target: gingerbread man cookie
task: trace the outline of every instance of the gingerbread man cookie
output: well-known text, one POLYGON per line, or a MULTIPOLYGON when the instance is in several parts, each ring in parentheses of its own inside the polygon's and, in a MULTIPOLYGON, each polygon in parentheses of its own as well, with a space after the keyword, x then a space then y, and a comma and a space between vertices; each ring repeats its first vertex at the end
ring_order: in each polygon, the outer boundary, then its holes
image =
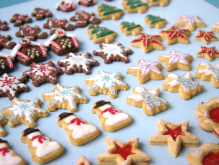
POLYGON ((84 103, 84 104, 88 102, 88 98, 84 96, 80 93, 81 88, 77 86, 67 87, 66 87, 61 84, 56 84, 51 92, 44 93, 40 96, 45 100, 49 102, 48 106, 47 104, 47 109, 50 111, 54 111, 58 108, 67 109, 71 112, 73 112, 77 111, 77 109, 76 105, 84 103))
MULTIPOLYGON (((7 133, 5 129, 3 127, 8 121, 8 119, 4 116, 0 115, 0 136, 5 136, 7 133)), ((1 159, 0 158, 0 160, 1 160, 1 159)))
POLYGON ((157 127, 159 131, 160 132, 153 136, 149 138, 149 144, 154 145, 167 145, 169 151, 175 159, 178 156, 181 145, 187 147, 195 147, 199 146, 199 138, 193 135, 188 132, 187 131, 189 127, 189 121, 185 121, 177 124, 173 124, 169 122, 159 119, 157 122, 158 126, 157 127))
POLYGON ((60 10, 64 12, 69 12, 75 10, 75 4, 70 0, 62 0, 58 2, 55 7, 57 10, 60 10))
POLYGON ((179 93, 181 98, 185 100, 189 100, 192 97, 202 92, 204 88, 204 86, 192 80, 191 74, 189 73, 187 73, 182 76, 181 77, 174 73, 171 73, 166 76, 166 83, 163 84, 162 89, 163 90, 176 93, 179 93))
POLYGON ((78 4, 80 5, 87 6, 85 7, 91 6, 96 4, 96 0, 78 0, 78 4))
POLYGON ((11 23, 14 23, 14 26, 19 26, 25 23, 29 23, 32 22, 32 18, 28 17, 28 15, 14 14, 10 20, 11 23))
POLYGON ((198 34, 195 38, 195 40, 200 41, 202 41, 206 44, 210 44, 212 40, 213 41, 218 41, 218 37, 216 35, 215 36, 213 31, 211 31, 207 32, 202 30, 200 30, 199 29, 198 34))
POLYGON ((155 27, 159 29, 164 27, 165 25, 166 23, 167 25, 167 21, 159 16, 155 16, 150 14, 148 15, 144 18, 145 23, 150 27, 148 28, 154 28, 155 27))
POLYGON ((9 29, 8 25, 7 27, 7 22, 5 21, 0 20, 0 30, 4 31, 9 29))
POLYGON ((26 128, 22 133, 21 142, 26 143, 28 146, 28 148, 31 153, 31 154, 33 161, 39 164, 45 164, 55 159, 63 154, 64 150, 63 146, 59 143, 54 141, 52 141, 52 139, 48 137, 44 137, 39 129, 30 128, 26 128))
POLYGON ((146 0, 147 3, 150 3, 150 6, 160 6, 158 5, 163 6, 169 5, 167 4, 171 1, 169 0, 146 0))
POLYGON ((98 12, 98 16, 102 16, 101 17, 102 20, 109 19, 117 20, 118 19, 124 14, 124 11, 123 10, 118 8, 115 6, 111 6, 107 4, 100 4, 97 9, 98 12))
POLYGON ((48 17, 47 21, 43 26, 44 28, 51 29, 50 31, 50 35, 54 34, 56 30, 61 29, 63 29, 67 31, 72 31, 74 29, 74 25, 66 22, 68 21, 65 19, 49 18, 48 17))
POLYGON ((210 61, 213 61, 215 57, 216 58, 219 57, 219 53, 216 49, 214 45, 214 47, 209 47, 201 46, 200 48, 200 52, 199 52, 195 55, 198 57, 204 57, 210 61))
POLYGON ((215 136, 219 137, 219 120, 218 116, 219 112, 219 97, 215 97, 213 98, 212 98, 206 103, 203 102, 199 104, 195 111, 195 115, 199 118, 198 123, 201 129, 205 130, 203 131, 213 132, 215 136))
POLYGON ((0 49, 4 48, 8 49, 12 49, 16 44, 15 42, 9 41, 11 40, 11 36, 9 35, 3 35, 3 37, 0 33, 0 49))
POLYGON ((145 13, 149 7, 149 6, 148 4, 143 2, 140 0, 133 0, 135 1, 131 0, 123 0, 122 3, 124 9, 127 10, 127 13, 132 13, 136 12, 141 13, 145 13))
POLYGON ((94 55, 102 57, 104 59, 104 63, 107 64, 112 63, 112 61, 121 61, 128 64, 129 60, 127 56, 128 55, 132 54, 133 52, 132 50, 124 47, 123 46, 121 43, 117 43, 109 44, 102 43, 98 46, 100 46, 100 49, 98 50, 94 50, 93 53, 94 55))
POLYGON ((129 68, 128 67, 127 73, 131 74, 132 75, 137 76, 138 78, 139 83, 142 84, 149 80, 150 79, 157 80, 161 80, 165 77, 164 76, 160 70, 162 68, 162 64, 161 64, 158 62, 154 62, 146 61, 142 59, 141 58, 138 62, 138 64, 129 68))
POLYGON ((87 24, 99 24, 101 21, 102 20, 98 18, 94 15, 96 14, 92 12, 88 13, 90 12, 86 12, 82 10, 77 10, 79 11, 76 11, 75 15, 71 17, 70 18, 71 21, 76 21, 76 22, 75 26, 80 28, 83 27, 87 26, 87 24))
POLYGON ((91 68, 89 67, 98 66, 98 61, 90 58, 91 54, 87 52, 85 53, 79 54, 75 54, 70 52, 66 54, 66 59, 61 60, 57 62, 58 66, 63 67, 65 67, 65 73, 69 75, 74 74, 72 73, 83 72, 86 74, 91 74, 91 68))
POLYGON ((78 161, 77 164, 78 165, 90 165, 90 164, 86 157, 85 156, 81 156, 78 161))
POLYGON ((219 34, 219 23, 218 21, 215 25, 215 27, 214 25, 211 29, 211 31, 218 32, 219 34))
POLYGON ((140 34, 143 28, 141 25, 137 24, 136 25, 133 21, 132 23, 125 21, 121 22, 121 23, 119 27, 122 32, 126 35, 136 35, 140 34))
POLYGON ((34 17, 36 17, 36 20, 44 20, 42 19, 52 17, 53 13, 52 15, 52 11, 51 13, 48 9, 39 8, 35 8, 31 15, 34 17))
POLYGON ((141 33, 138 38, 131 41, 130 45, 136 47, 140 47, 144 53, 146 53, 154 49, 160 50, 164 50, 164 47, 160 41, 161 41, 161 37, 158 35, 152 35, 144 33, 141 33))
POLYGON ((88 124, 87 121, 79 119, 74 113, 69 113, 65 112, 67 113, 63 113, 58 116, 58 120, 57 124, 58 126, 63 128, 68 136, 71 143, 77 146, 79 146, 89 142, 96 138, 99 134, 99 129, 95 126, 91 124, 88 124))
POLYGON ((12 102, 11 106, 3 108, 1 111, 1 114, 6 116, 9 118, 8 125, 11 127, 15 127, 16 125, 25 124, 29 127, 35 127, 36 125, 36 120, 41 117, 47 117, 48 115, 48 111, 41 108, 40 109, 41 101, 41 100, 37 98, 36 98, 33 100, 21 100, 18 98, 14 98, 12 101, 12 102))
POLYGON ((91 87, 89 90, 89 94, 94 96, 98 94, 99 93, 107 94, 109 97, 113 99, 117 97, 117 91, 120 90, 127 90, 129 87, 129 85, 123 82, 122 79, 123 75, 122 74, 118 72, 119 73, 109 73, 102 70, 100 71, 98 71, 97 75, 93 77, 89 78, 88 78, 84 80, 85 84, 86 85, 91 87))
POLYGON ((101 101, 95 102, 93 105, 93 109, 92 107, 91 112, 96 114, 99 116, 98 119, 102 124, 102 127, 105 131, 112 132, 116 131, 125 127, 131 124, 132 123, 132 119, 131 116, 126 113, 123 113, 121 110, 117 109, 113 109, 111 102, 107 102, 103 100, 99 100, 101 101))
POLYGON ((14 70, 14 66, 13 62, 14 60, 14 56, 8 54, 2 53, 0 53, 0 74, 12 72, 14 70))

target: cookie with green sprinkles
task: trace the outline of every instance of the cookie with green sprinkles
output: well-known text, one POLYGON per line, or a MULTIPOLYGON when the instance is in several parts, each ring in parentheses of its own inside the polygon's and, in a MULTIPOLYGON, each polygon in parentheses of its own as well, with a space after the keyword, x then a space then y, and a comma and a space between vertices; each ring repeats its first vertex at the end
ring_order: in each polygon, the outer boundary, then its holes
POLYGON ((113 6, 106 4, 100 4, 97 9, 98 13, 98 14, 101 18, 101 20, 110 19, 116 20, 120 18, 124 13, 124 11, 123 10, 116 7, 117 6, 113 6))
POLYGON ((165 25, 166 24, 168 23, 165 19, 160 17, 161 16, 155 16, 150 14, 148 15, 144 18, 145 23, 150 27, 148 28, 155 28, 153 27, 160 29, 158 28, 163 28, 165 25))
POLYGON ((132 13, 136 12, 141 13, 145 13, 149 7, 149 5, 147 3, 143 2, 140 0, 123 0, 122 5, 124 5, 123 9, 124 8, 126 11, 127 9, 127 13, 132 13))
POLYGON ((169 0, 147 0, 145 1, 151 5, 149 6, 164 6, 169 5, 167 4, 171 1, 169 0))
POLYGON ((109 29, 105 27, 102 27, 98 25, 90 25, 88 28, 87 32, 89 35, 89 39, 93 39, 93 43, 102 43, 100 42, 110 43, 114 41, 114 39, 117 35, 117 33, 116 32, 109 29))
POLYGON ((137 24, 133 23, 135 22, 130 22, 125 21, 121 22, 121 23, 119 27, 124 34, 127 35, 137 35, 141 33, 142 29, 143 29, 141 25, 137 24))

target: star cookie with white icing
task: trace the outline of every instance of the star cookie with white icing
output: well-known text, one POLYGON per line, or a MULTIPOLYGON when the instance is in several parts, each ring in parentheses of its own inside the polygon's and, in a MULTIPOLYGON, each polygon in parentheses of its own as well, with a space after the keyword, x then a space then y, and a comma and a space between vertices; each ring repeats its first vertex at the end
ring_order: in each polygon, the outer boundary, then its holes
POLYGON ((81 156, 78 161, 77 164, 78 165, 90 165, 90 164, 86 157, 85 156, 81 156))
POLYGON ((218 41, 218 37, 216 35, 215 36, 213 31, 206 31, 200 30, 199 29, 198 34, 195 38, 195 40, 200 41, 202 41, 206 44, 210 44, 212 40, 213 41, 218 41))
POLYGON ((204 87, 204 86, 192 80, 191 74, 189 73, 187 73, 182 76, 181 77, 174 73, 171 73, 166 76, 166 83, 163 84, 162 89, 163 90, 176 93, 179 93, 181 98, 185 100, 189 100, 192 97, 203 91, 204 87))
POLYGON ((129 96, 126 101, 126 103, 133 106, 142 107, 146 115, 152 116, 163 111, 166 111, 169 105, 169 102, 159 97, 158 97, 160 92, 158 87, 152 89, 148 91, 146 91, 146 89, 142 87, 135 87, 133 90, 133 95, 129 96))
POLYGON ((156 122, 158 123, 157 129, 158 127, 159 132, 155 135, 149 138, 149 144, 154 145, 167 145, 169 151, 175 159, 177 157, 181 146, 190 147, 195 147, 199 146, 199 138, 193 135, 188 132, 187 131, 189 127, 189 121, 185 121, 177 124, 173 124, 169 122, 160 119, 156 122))
POLYGON ((210 29, 215 32, 218 32, 219 34, 219 23, 218 21, 215 25, 216 26, 214 26, 210 29))
POLYGON ((219 57, 219 53, 215 48, 215 46, 211 47, 209 47, 201 46, 200 48, 200 52, 199 52, 195 55, 198 57, 204 57, 210 61, 213 61, 215 57, 216 58, 219 57))
POLYGON ((3 125, 5 125, 8 121, 8 119, 4 116, 0 115, 0 136, 5 136, 6 134, 7 133, 5 129, 3 129, 3 125))

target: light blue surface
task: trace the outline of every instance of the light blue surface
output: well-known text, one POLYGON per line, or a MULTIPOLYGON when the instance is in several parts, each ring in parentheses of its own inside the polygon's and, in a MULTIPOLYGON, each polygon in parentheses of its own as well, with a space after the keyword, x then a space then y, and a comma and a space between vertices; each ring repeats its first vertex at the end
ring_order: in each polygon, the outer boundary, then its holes
MULTIPOLYGON (((111 64, 104 64, 103 59, 96 56, 91 57, 99 61, 99 66, 92 68, 92 74, 87 76, 83 73, 78 73, 71 75, 64 74, 58 77, 58 82, 66 86, 78 85, 82 90, 82 94, 89 98, 89 103, 77 105, 78 109, 76 114, 79 118, 87 120, 87 122, 95 125, 99 128, 100 134, 98 138, 82 146, 78 147, 71 144, 67 135, 65 134, 64 129, 60 128, 56 125, 57 117, 60 113, 69 111, 60 109, 50 113, 48 117, 38 119, 36 128, 40 129, 45 136, 51 137, 54 141, 58 141, 64 146, 65 150, 64 155, 47 164, 54 165, 58 165, 62 164, 69 165, 76 165, 79 157, 83 155, 94 165, 98 162, 96 157, 107 149, 105 142, 105 137, 115 138, 123 142, 125 142, 136 137, 140 138, 140 149, 151 157, 151 165, 181 165, 188 164, 186 160, 187 154, 191 151, 198 148, 188 148, 182 147, 177 158, 173 158, 166 146, 152 146, 148 144, 149 138, 157 133, 157 120, 162 119, 176 124, 183 121, 190 120, 189 132, 200 138, 200 145, 206 142, 213 142, 218 143, 218 138, 211 133, 203 131, 198 125, 198 120, 195 115, 194 111, 201 101, 207 102, 210 98, 218 96, 218 89, 213 88, 210 82, 205 82, 199 79, 194 79, 205 86, 204 91, 191 99, 187 101, 181 99, 178 93, 171 93, 161 90, 162 85, 166 80, 155 81, 157 80, 151 80, 141 85, 138 81, 136 77, 126 73, 127 69, 136 64, 140 58, 150 61, 158 61, 157 56, 169 52, 173 49, 185 53, 193 55, 194 59, 191 63, 192 68, 190 72, 194 78, 194 75, 200 62, 207 62, 213 65, 217 64, 219 60, 218 58, 211 62, 204 58, 198 58, 195 56, 201 45, 207 46, 201 41, 195 41, 194 39, 199 29, 207 31, 218 21, 219 10, 206 2, 198 0, 172 0, 168 6, 164 7, 150 7, 146 13, 142 14, 135 13, 131 14, 126 14, 120 19, 115 21, 111 20, 103 20, 100 26, 105 26, 112 30, 116 31, 118 35, 115 39, 116 42, 121 42, 124 46, 133 50, 134 54, 129 56, 130 63, 114 62, 111 64), (138 37, 136 36, 126 36, 119 30, 119 24, 123 21, 133 21, 143 26, 143 32, 150 34, 158 34, 162 29, 167 29, 173 25, 178 19, 180 14, 186 14, 191 15, 198 14, 201 19, 207 24, 206 28, 197 28, 189 38, 191 44, 179 44, 167 45, 165 39, 161 40, 166 49, 162 51, 154 50, 146 54, 143 53, 140 48, 130 46, 130 41, 138 37), (123 81, 131 85, 128 91, 119 91, 117 99, 111 99, 106 95, 100 94, 97 96, 90 96, 88 91, 89 87, 85 86, 84 79, 95 75, 101 69, 112 73, 120 71, 124 76, 123 81), (103 99, 112 102, 114 108, 119 109, 131 115, 133 119, 133 123, 129 126, 113 133, 106 132, 102 128, 97 115, 91 113, 91 109, 94 102, 103 99), (167 111, 158 114, 154 116, 147 116, 141 108, 136 107, 126 104, 126 98, 132 94, 132 89, 137 86, 142 86, 149 90, 155 87, 160 88, 160 97, 168 101, 170 105, 167 111), (165 27, 161 29, 149 28, 143 20, 147 14, 152 14, 161 16, 167 19, 168 23, 165 27)), ((55 10, 55 5, 58 0, 38 0, 24 3, 3 8, 0 11, 1 19, 9 21, 14 13, 31 14, 35 7, 49 8, 53 13, 55 18, 64 18, 68 19, 74 15, 75 11, 67 13, 55 10)), ((11 128, 7 125, 4 126, 8 133, 3 139, 10 143, 10 147, 25 159, 28 165, 32 165, 37 164, 32 161, 27 145, 20 142, 21 132, 28 127, 24 124, 11 128)), ((80 40, 80 49, 79 53, 86 52, 91 52, 99 48, 98 44, 93 44, 93 41, 88 39, 87 28, 78 28, 71 32, 80 40)), ((39 87, 34 87, 30 79, 26 84, 31 88, 29 92, 17 95, 21 99, 33 99, 37 97, 41 99, 41 94, 52 90, 54 85, 48 83, 43 84, 39 87)), ((15 35, 19 28, 13 27, 13 23, 9 23, 10 30, 6 31, 0 31, 1 35, 10 34, 12 37, 12 41, 18 42, 20 40, 15 35)), ((30 68, 17 63, 15 63, 15 72, 9 73, 13 76, 19 76, 30 68)), ((106 1, 101 0, 94 6, 87 8, 83 6, 76 5, 77 10, 83 9, 83 10, 96 12, 97 5, 103 2, 106 1)), ((56 56, 53 52, 49 51, 49 56, 47 62, 51 60, 55 63, 59 60, 64 59, 66 56, 56 56)), ((6 96, 0 99, 0 109, 12 105, 6 96)), ((37 22, 33 17, 33 22, 27 25, 39 25, 42 31, 50 31, 42 28, 47 19, 37 22)), ((122 8, 121 1, 115 0, 114 2, 105 2, 122 8)), ((180 70, 175 70, 170 73, 176 73, 181 76, 188 72, 180 70)), ((208 46, 215 46, 219 51, 218 42, 211 42, 208 46)), ((163 64, 162 72, 165 76, 169 73, 165 69, 165 65, 163 64)), ((47 102, 42 100, 42 108, 46 108, 47 102)), ((37 42, 44 43, 47 39, 38 39, 37 42)), ((1 52, 10 53, 10 50, 3 49, 1 52)), ((215 34, 219 37, 219 33, 215 34)))

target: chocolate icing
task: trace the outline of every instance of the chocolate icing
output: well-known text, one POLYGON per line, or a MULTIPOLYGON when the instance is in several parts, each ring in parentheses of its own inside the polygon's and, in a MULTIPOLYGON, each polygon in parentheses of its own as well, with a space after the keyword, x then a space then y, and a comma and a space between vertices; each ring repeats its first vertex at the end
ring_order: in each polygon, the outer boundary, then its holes
POLYGON ((25 133, 22 135, 23 137, 26 136, 31 133, 36 132, 41 130, 33 128, 32 128, 28 128, 23 131, 25 133))
POLYGON ((0 143, 8 143, 6 140, 0 139, 0 143))
POLYGON ((65 118, 69 116, 74 114, 75 113, 65 112, 63 114, 62 112, 59 116, 59 121, 60 121, 65 118))
POLYGON ((96 104, 93 108, 95 109, 106 104, 110 104, 112 103, 108 101, 106 102, 105 100, 101 100, 97 102, 96 103, 96 104))

